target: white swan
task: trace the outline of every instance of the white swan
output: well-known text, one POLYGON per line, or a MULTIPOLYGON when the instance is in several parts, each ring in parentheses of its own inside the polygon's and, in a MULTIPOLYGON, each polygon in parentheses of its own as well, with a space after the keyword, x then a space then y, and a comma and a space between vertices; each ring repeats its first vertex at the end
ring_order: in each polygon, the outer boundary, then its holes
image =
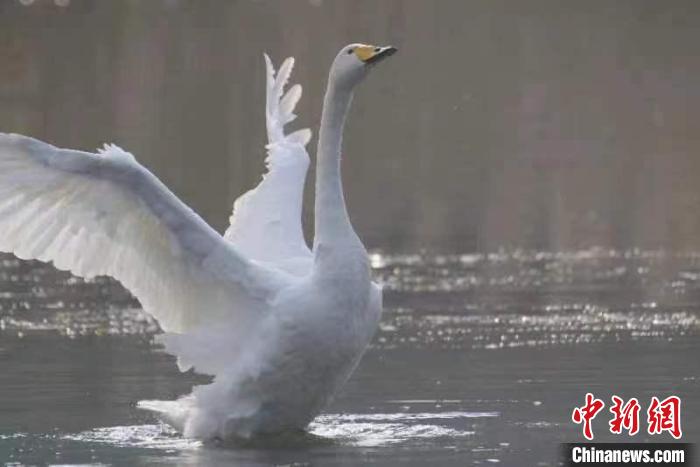
POLYGON ((139 299, 144 309, 158 319, 166 333, 161 336, 167 350, 177 356, 181 369, 191 368, 214 377, 212 384, 196 387, 192 394, 177 401, 139 403, 143 407, 159 411, 186 436, 202 439, 225 439, 302 429, 320 412, 353 371, 376 328, 381 312, 381 289, 371 281, 366 250, 351 226, 344 202, 340 172, 341 134, 354 91, 373 64, 394 53, 394 48, 355 44, 344 47, 332 63, 323 109, 318 148, 313 251, 304 242, 301 226, 302 192, 309 161, 304 147, 311 135, 306 129, 285 136, 283 126, 294 118, 293 110, 302 92, 297 84, 284 95, 283 90, 294 63, 287 58, 276 76, 268 58, 267 116, 269 171, 259 185, 236 201, 230 227, 223 238, 182 202, 130 154, 110 144, 96 154, 59 148, 26 136, 0 133, 0 250, 52 263, 79 276, 109 275, 119 280, 139 299))

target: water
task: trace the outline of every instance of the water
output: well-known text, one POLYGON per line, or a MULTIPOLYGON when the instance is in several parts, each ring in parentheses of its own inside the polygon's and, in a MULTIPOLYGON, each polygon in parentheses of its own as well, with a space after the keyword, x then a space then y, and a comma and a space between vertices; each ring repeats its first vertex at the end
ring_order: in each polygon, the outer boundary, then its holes
MULTIPOLYGON (((653 251, 592 249, 565 253, 507 251, 481 255, 372 253, 375 274, 385 285, 385 313, 381 327, 361 365, 337 399, 309 428, 315 436, 305 439, 276 439, 248 447, 221 448, 183 439, 150 414, 134 408, 137 400, 175 398, 208 378, 176 371, 174 360, 151 343, 158 325, 140 312, 137 302, 110 279, 83 282, 39 263, 19 261, 5 255, 0 268, 0 463, 136 465, 355 465, 366 463, 385 465, 557 465, 559 442, 582 440, 580 429, 569 420, 572 408, 582 404, 587 390, 607 402, 611 394, 640 399, 644 410, 649 397, 676 394, 682 398, 684 440, 699 440, 700 378, 700 254, 653 251)), ((631 440, 606 433, 606 412, 593 421, 597 441, 631 440)), ((632 440, 672 441, 669 436, 636 435, 632 440)))

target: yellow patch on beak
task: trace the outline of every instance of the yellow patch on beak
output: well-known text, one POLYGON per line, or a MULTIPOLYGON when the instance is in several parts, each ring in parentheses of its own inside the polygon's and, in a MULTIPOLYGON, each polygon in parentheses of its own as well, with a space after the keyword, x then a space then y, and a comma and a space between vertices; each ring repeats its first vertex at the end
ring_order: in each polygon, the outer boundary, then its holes
POLYGON ((361 61, 365 62, 371 59, 377 52, 375 51, 376 47, 372 46, 359 46, 354 49, 354 52, 361 61))

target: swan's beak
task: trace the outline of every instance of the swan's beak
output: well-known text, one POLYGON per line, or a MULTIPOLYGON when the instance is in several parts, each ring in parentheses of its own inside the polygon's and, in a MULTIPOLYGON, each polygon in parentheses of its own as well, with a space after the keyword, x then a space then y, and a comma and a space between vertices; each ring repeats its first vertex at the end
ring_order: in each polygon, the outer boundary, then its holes
POLYGON ((360 60, 366 64, 374 64, 394 54, 398 50, 392 46, 381 47, 367 46, 358 47, 354 50, 360 60))

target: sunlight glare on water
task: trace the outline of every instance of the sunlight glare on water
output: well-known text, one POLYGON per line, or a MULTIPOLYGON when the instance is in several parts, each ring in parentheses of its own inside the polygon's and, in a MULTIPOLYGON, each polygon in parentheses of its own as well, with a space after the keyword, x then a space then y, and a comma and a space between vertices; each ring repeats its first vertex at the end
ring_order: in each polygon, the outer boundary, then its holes
MULTIPOLYGON (((580 343, 645 338, 671 339, 700 333, 700 320, 689 303, 700 291, 700 255, 693 253, 673 253, 662 251, 622 251, 594 249, 559 253, 517 251, 465 255, 429 254, 383 254, 375 251, 370 257, 377 279, 383 284, 388 303, 376 344, 381 346, 416 345, 442 346, 450 348, 492 348, 580 343), (664 301, 664 308, 660 311, 658 301, 664 301)), ((22 334, 39 332, 57 332, 66 336, 91 335, 151 334, 158 331, 157 323, 138 308, 138 303, 113 280, 106 278, 83 281, 39 263, 29 270, 18 260, 4 259, 0 276, 7 281, 6 290, 0 291, 0 305, 4 304, 0 318, 0 330, 22 334)))

